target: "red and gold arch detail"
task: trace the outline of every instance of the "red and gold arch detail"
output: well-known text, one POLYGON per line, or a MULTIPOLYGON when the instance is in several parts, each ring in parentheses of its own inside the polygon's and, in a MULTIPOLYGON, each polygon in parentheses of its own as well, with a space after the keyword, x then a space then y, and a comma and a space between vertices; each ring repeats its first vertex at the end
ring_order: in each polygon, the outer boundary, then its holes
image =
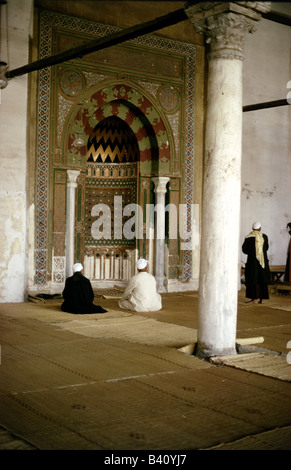
MULTIPOLYGON (((165 125, 159 112, 155 106, 150 102, 148 98, 130 86, 123 84, 117 84, 103 88, 95 92, 87 99, 84 102, 75 115, 75 121, 79 121, 83 129, 84 134, 90 139, 98 124, 105 119, 111 116, 115 116, 123 120, 129 127, 134 134, 138 144, 140 162, 144 162, 159 159, 165 162, 169 161, 170 155, 169 141, 165 125)), ((72 147, 75 137, 73 133, 69 135, 68 144, 69 149, 72 147)), ((82 156, 86 157, 87 153, 87 148, 85 146, 80 149, 82 156)))

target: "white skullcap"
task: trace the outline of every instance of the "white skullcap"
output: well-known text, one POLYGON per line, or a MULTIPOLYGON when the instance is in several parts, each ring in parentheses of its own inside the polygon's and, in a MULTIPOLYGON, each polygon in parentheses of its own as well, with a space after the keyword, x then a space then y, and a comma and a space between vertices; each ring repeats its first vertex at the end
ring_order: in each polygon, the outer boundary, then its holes
POLYGON ((261 223, 259 222, 254 222, 252 228, 253 230, 257 230, 261 228, 261 223))
POLYGON ((139 269, 144 269, 147 265, 147 260, 143 259, 139 259, 136 264, 137 268, 137 269, 141 270, 139 269))
POLYGON ((83 269, 83 267, 81 263, 77 263, 73 265, 73 273, 82 271, 83 269))

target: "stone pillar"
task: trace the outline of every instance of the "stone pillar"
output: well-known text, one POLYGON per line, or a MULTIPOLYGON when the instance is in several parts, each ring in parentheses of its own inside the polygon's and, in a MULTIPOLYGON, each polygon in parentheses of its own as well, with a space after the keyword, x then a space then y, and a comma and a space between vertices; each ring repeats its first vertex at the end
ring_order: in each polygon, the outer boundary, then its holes
POLYGON ((164 285, 165 261, 165 203, 166 185, 171 179, 167 177, 155 177, 151 179, 155 185, 154 191, 156 195, 155 207, 156 213, 155 236, 155 274, 157 285, 157 290, 160 292, 165 292, 166 290, 164 285))
POLYGON ((219 3, 203 2, 188 9, 187 13, 197 32, 203 32, 210 47, 209 58, 205 146, 204 179, 202 217, 202 227, 199 288, 199 313, 197 351, 198 357, 208 357, 218 355, 236 354, 237 287, 240 214, 241 172, 242 110, 242 68, 244 41, 246 33, 255 31, 254 24, 261 18, 258 11, 265 10, 266 2, 231 2, 219 3))
POLYGON ((75 245, 74 241, 75 239, 75 203, 77 183, 77 178, 81 172, 77 170, 67 170, 67 191, 66 214, 66 277, 72 276, 72 267, 74 263, 74 259, 75 245))

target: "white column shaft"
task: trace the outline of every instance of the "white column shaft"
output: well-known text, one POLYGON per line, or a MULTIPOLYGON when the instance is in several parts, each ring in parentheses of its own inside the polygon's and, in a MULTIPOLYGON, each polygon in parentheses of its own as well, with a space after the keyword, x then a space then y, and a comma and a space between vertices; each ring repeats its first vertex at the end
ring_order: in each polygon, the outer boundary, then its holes
POLYGON ((270 9, 269 2, 201 2, 188 8, 187 13, 197 32, 206 34, 206 40, 210 45, 208 79, 203 198, 199 291, 199 310, 197 355, 204 357, 218 355, 235 354, 236 337, 238 268, 237 269, 240 216, 242 116, 242 62, 244 58, 244 48, 245 34, 255 32, 254 23, 260 19, 260 12, 270 9))
POLYGON ((157 289, 159 292, 163 292, 166 290, 164 285, 165 275, 164 276, 165 270, 165 202, 166 186, 170 179, 167 177, 156 177, 152 179, 155 185, 156 201, 155 200, 156 218, 156 225, 155 230, 156 234, 155 243, 155 276, 157 284, 157 289))
POLYGON ((202 219, 202 239, 201 244, 199 322, 198 335, 198 345, 207 354, 210 350, 212 355, 219 353, 235 353, 237 294, 237 270, 240 206, 241 144, 242 114, 242 62, 238 60, 215 59, 209 63, 208 103, 206 131, 205 167, 204 189, 202 219))
POLYGON ((75 243, 75 202, 76 198, 77 178, 81 171, 73 170, 67 170, 67 191, 66 214, 66 276, 68 277, 72 275, 72 267, 74 263, 75 243))

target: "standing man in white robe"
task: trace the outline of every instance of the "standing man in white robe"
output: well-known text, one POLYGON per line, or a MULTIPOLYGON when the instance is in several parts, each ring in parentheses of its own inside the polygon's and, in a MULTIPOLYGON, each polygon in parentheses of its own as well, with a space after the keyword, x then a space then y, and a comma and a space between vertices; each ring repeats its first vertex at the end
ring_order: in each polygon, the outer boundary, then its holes
POLYGON ((138 274, 132 277, 124 293, 122 300, 119 301, 119 307, 124 309, 131 310, 138 312, 144 312, 157 311, 162 308, 161 295, 157 291, 155 278, 147 272, 148 264, 146 259, 139 259, 137 262, 137 266, 138 274))

